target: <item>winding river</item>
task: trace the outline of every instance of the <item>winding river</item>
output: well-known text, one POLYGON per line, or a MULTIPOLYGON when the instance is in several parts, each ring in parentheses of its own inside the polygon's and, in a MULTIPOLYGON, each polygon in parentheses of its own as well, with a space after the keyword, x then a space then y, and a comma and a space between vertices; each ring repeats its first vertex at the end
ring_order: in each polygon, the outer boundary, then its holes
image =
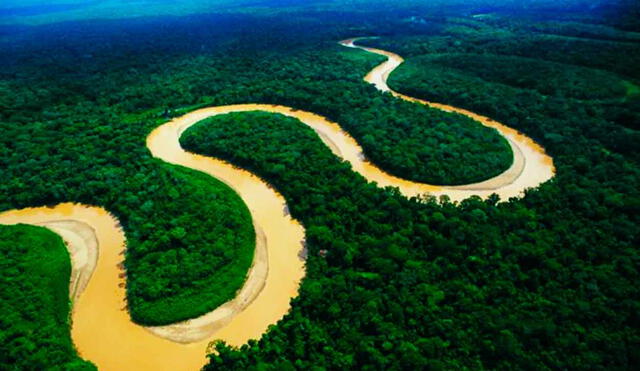
POLYGON ((167 326, 144 327, 131 322, 126 306, 122 263, 126 240, 116 218, 101 207, 68 203, 55 206, 13 210, 0 214, 0 224, 24 223, 44 226, 59 234, 65 241, 69 250, 73 266, 70 284, 70 294, 73 305, 71 335, 80 355, 93 362, 102 370, 195 370, 204 365, 207 346, 211 340, 222 339, 233 345, 240 345, 251 339, 256 339, 288 312, 290 299, 295 296, 304 273, 303 227, 286 213, 286 202, 279 193, 258 177, 221 160, 186 152, 179 146, 179 137, 187 128, 205 118, 226 113, 258 110, 283 114, 296 118, 313 129, 334 154, 349 162, 354 170, 382 186, 397 186, 406 197, 420 194, 447 195, 453 200, 461 200, 472 195, 484 197, 496 192, 503 199, 521 195, 526 188, 534 187, 551 178, 555 171, 552 161, 540 146, 522 134, 490 119, 462 109, 412 98, 393 91, 386 85, 387 76, 404 61, 398 55, 377 49, 361 47, 354 44, 355 39, 341 41, 342 45, 386 56, 388 60, 372 70, 364 79, 381 90, 390 92, 398 98, 469 116, 484 125, 496 128, 509 142, 514 154, 514 162, 506 172, 483 182, 461 186, 446 187, 412 182, 390 175, 366 160, 359 144, 336 123, 316 114, 276 105, 249 104, 205 108, 188 113, 156 128, 147 138, 147 147, 154 156, 169 163, 182 165, 211 175, 226 183, 238 193, 250 210, 257 236, 254 262, 248 273, 245 283, 235 298, 201 317, 167 326))

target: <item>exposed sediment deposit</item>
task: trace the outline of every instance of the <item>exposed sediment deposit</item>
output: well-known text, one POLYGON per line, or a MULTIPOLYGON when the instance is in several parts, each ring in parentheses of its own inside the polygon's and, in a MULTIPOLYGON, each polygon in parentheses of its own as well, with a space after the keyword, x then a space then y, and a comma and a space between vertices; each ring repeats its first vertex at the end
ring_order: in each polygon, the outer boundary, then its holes
POLYGON ((500 175, 482 182, 459 186, 438 186, 409 181, 391 175, 366 160, 358 143, 336 123, 316 114, 278 105, 248 104, 204 108, 186 114, 156 128, 147 138, 147 146, 154 156, 169 163, 181 165, 213 176, 224 182, 239 194, 250 210, 257 238, 253 264, 248 273, 244 285, 233 299, 203 316, 167 326, 145 327, 133 323, 126 308, 124 277, 121 263, 124 258, 125 236, 116 218, 102 208, 68 203, 55 206, 14 210, 0 214, 0 224, 24 223, 45 226, 62 236, 70 252, 72 263, 70 294, 73 301, 72 338, 81 356, 93 362, 102 370, 197 370, 204 364, 207 346, 211 340, 221 339, 231 344, 240 345, 251 339, 256 339, 288 312, 290 299, 296 295, 305 270, 301 254, 304 237, 304 228, 289 216, 284 198, 264 181, 249 172, 217 159, 187 152, 179 145, 179 138, 186 129, 206 118, 226 113, 257 110, 283 114, 296 118, 313 129, 334 154, 350 163, 354 171, 382 186, 396 186, 406 197, 424 194, 447 195, 453 200, 460 200, 473 195, 484 197, 496 192, 503 200, 522 194, 525 189, 537 186, 552 177, 555 171, 551 158, 546 155, 543 148, 524 135, 488 118, 463 109, 413 98, 393 91, 387 85, 387 76, 404 61, 395 54, 376 49, 356 46, 353 40, 344 40, 341 44, 386 56, 388 60, 372 70, 364 79, 384 91, 389 91, 398 98, 465 115, 496 130, 508 140, 515 156, 511 167, 500 175))

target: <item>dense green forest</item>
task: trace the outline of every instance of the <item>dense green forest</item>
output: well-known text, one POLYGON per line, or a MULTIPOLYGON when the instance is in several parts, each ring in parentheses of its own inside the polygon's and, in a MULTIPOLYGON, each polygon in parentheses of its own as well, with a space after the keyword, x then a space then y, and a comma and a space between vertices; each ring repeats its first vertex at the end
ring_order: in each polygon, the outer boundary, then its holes
POLYGON ((14 207, 49 204, 64 201, 73 201, 103 205, 127 225, 127 258, 125 262, 127 273, 128 303, 131 314, 138 322, 151 325, 172 323, 205 313, 233 297, 242 284, 253 257, 255 234, 248 210, 238 195, 221 182, 191 170, 164 164, 158 160, 151 160, 144 146, 114 144, 114 149, 105 149, 100 143, 108 143, 106 126, 83 127, 62 120, 50 123, 51 131, 39 135, 35 133, 4 137, 2 142, 10 144, 11 150, 4 159, 15 162, 2 171, 6 180, 2 186, 4 198, 3 209, 14 208, 5 203, 13 202, 14 207), (85 143, 77 141, 78 130, 86 134, 85 143), (46 164, 58 160, 60 166, 53 167, 46 164), (125 152, 115 157, 118 146, 125 152), (60 179, 50 184, 47 179, 60 179), (81 154, 69 153, 71 148, 81 154), (90 157, 99 152, 101 157, 90 157))
MULTIPOLYGON (((131 203, 141 202, 141 212, 135 213, 129 212, 132 218, 141 218, 131 234, 142 241, 131 250, 131 238, 128 232, 127 264, 127 274, 134 274, 139 277, 134 284, 128 283, 128 302, 132 316, 142 323, 154 325, 171 323, 203 314, 233 298, 242 285, 253 259, 256 238, 250 214, 246 206, 237 194, 225 184, 201 173, 175 166, 159 165, 168 168, 175 182, 174 186, 168 189, 168 199, 143 194, 136 197, 150 197, 141 200, 132 195, 131 203), (155 215, 155 207, 162 207, 162 211, 155 215), (162 221, 167 214, 174 216, 167 221, 162 221), (177 201, 188 194, 187 202, 177 201)), ((153 187, 148 192, 157 192, 159 187, 153 187)))
MULTIPOLYGON (((504 10, 482 9, 492 17, 473 17, 480 9, 451 8, 439 13, 413 6, 392 11, 367 10, 274 12, 85 22, 31 27, 0 27, 0 60, 0 210, 69 201, 101 205, 121 219, 127 236, 127 293, 132 319, 143 324, 167 323, 209 311, 234 290, 220 294, 218 283, 243 276, 226 271, 245 272, 255 237, 246 209, 238 197, 210 177, 152 160, 144 144, 149 131, 173 117, 201 106, 252 102, 282 104, 322 114, 339 123, 362 144, 368 159, 395 175, 421 181, 456 184, 489 177, 508 167, 511 155, 498 134, 464 118, 395 99, 361 80, 381 58, 335 44, 346 37, 380 35, 379 39, 362 41, 403 55, 408 62, 389 78, 394 90, 474 110, 520 130, 543 145, 554 160, 558 176, 518 200, 470 199, 458 204, 430 198, 407 199, 394 190, 371 185, 332 155, 311 129, 292 119, 260 112, 215 117, 192 128, 181 140, 191 151, 225 158, 269 180, 286 198, 292 214, 305 225, 309 252, 306 277, 288 315, 258 340, 236 350, 219 343, 208 368, 235 369, 367 368, 372 369, 632 369, 640 360, 640 298, 638 293, 640 189, 638 96, 640 48, 632 33, 640 27, 626 16, 618 22, 613 13, 516 17, 504 10), (237 255, 224 255, 230 245, 237 255)), ((75 359, 69 346, 57 357, 43 347, 41 353, 25 355, 25 362, 59 364, 75 359)), ((42 320, 48 318, 40 307, 12 307, 6 312, 42 320)), ((6 354, 19 353, 23 343, 33 342, 32 334, 18 331, 6 354)), ((59 321, 56 333, 69 344, 59 321)), ((20 240, 8 235, 1 239, 16 245, 20 240)), ((24 246, 38 252, 37 243, 26 241, 24 246)))
POLYGON ((38 369, 77 370, 95 370, 94 366, 76 356, 69 334, 69 284, 71 269, 69 255, 61 238, 45 228, 24 225, 10 226, 0 225, 0 312, 0 370, 34 370, 38 369))
MULTIPOLYGON (((393 51, 410 58, 390 77, 390 86, 406 93, 432 100, 461 105, 499 120, 513 121, 533 117, 537 112, 554 111, 554 118, 561 118, 576 110, 584 112, 589 120, 603 119, 614 125, 610 134, 597 136, 601 139, 608 135, 610 144, 631 149, 639 139, 637 129, 640 129, 640 75, 636 67, 640 61, 640 49, 637 43, 609 41, 594 39, 532 34, 523 29, 506 31, 502 28, 495 29, 475 19, 471 20, 455 20, 456 24, 474 25, 463 29, 441 24, 442 20, 429 23, 426 35, 394 36, 378 39, 363 39, 362 43, 393 51), (630 133, 619 126, 635 129, 630 133), (504 106, 505 99, 514 104, 504 106), (619 140, 622 136, 629 139, 619 140), (541 62, 534 66, 536 60, 541 62)), ((603 125, 589 125, 590 130, 604 130, 603 125)))
MULTIPOLYGON (((384 169, 403 178, 434 184, 465 184, 488 179, 506 170, 512 164, 512 154, 507 142, 492 129, 484 127, 464 116, 453 114, 406 102, 379 93, 371 86, 361 81, 366 72, 382 60, 378 57, 365 55, 338 45, 337 38, 301 47, 296 54, 254 50, 260 57, 249 58, 230 55, 186 58, 163 70, 152 74, 151 81, 131 81, 131 76, 122 71, 105 76, 104 84, 88 86, 88 98, 109 106, 115 105, 135 115, 163 103, 167 107, 176 106, 175 94, 179 94, 190 103, 206 102, 202 106, 235 103, 257 102, 281 104, 322 114, 337 122, 359 141, 367 157, 384 169), (161 80, 166 89, 156 92, 157 80, 161 80), (109 93, 94 91, 98 85, 109 93), (121 89, 122 83, 130 83, 126 89, 121 89)), ((18 120, 24 114, 15 99, 25 99, 27 105, 39 100, 16 96, 6 105, 18 120)), ((60 94, 61 98, 71 102, 82 97, 60 94)), ((98 84, 93 75, 86 84, 98 84)))
POLYGON ((590 210, 588 194, 560 194, 557 183, 548 184, 522 201, 496 205, 496 200, 468 199, 459 206, 430 199, 407 200, 392 189, 379 190, 336 159, 312 131, 296 120, 262 113, 245 113, 216 117, 191 128, 183 135, 182 145, 195 152, 225 158, 266 178, 290 200, 291 214, 306 225, 309 251, 307 277, 288 317, 259 341, 234 351, 220 344, 210 368, 246 369, 253 365, 275 369, 308 368, 319 365, 330 368, 407 369, 425 367, 437 369, 482 368, 586 368, 594 363, 605 368, 625 368, 635 362, 634 351, 640 345, 637 330, 638 297, 634 287, 638 258, 627 233, 635 228, 630 215, 609 214, 615 206, 590 210), (577 201, 583 202, 591 213, 564 219, 577 201))
POLYGON ((534 90, 540 94, 587 100, 622 99, 626 98, 628 93, 635 95, 638 87, 631 83, 622 79, 616 75, 599 70, 565 65, 533 59, 500 55, 474 54, 431 54, 413 58, 406 63, 393 76, 394 86, 401 87, 404 91, 415 90, 421 85, 425 91, 429 89, 427 73, 436 74, 466 74, 488 82, 504 84, 523 89, 534 90), (403 82, 411 82, 411 86, 403 85, 403 82))

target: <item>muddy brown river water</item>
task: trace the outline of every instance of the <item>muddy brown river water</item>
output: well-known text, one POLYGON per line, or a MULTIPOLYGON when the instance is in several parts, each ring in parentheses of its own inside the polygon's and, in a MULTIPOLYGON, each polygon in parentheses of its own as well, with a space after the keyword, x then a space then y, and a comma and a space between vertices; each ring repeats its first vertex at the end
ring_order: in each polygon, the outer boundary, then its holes
POLYGON ((373 69, 364 79, 382 90, 390 92, 399 98, 468 116, 483 124, 494 128, 509 141, 514 154, 514 162, 506 172, 483 182, 461 186, 438 186, 413 182, 390 175, 364 159, 361 148, 356 141, 336 124, 319 115, 282 106, 251 104, 205 108, 191 112, 158 127, 147 137, 147 147, 154 156, 167 162, 184 166, 206 173, 223 181, 238 193, 250 210, 257 236, 254 261, 243 287, 232 300, 204 315, 188 321, 160 327, 143 327, 132 322, 126 308, 122 265, 125 236, 116 218, 100 207, 67 203, 50 208, 44 207, 8 211, 0 214, 0 224, 24 223, 45 226, 63 237, 70 252, 73 268, 70 286, 70 294, 73 304, 71 335, 80 355, 93 362, 102 370, 197 370, 206 362, 205 353, 210 340, 222 339, 233 345, 241 345, 252 339, 256 339, 288 312, 290 299, 296 295, 300 281, 304 275, 303 246, 304 228, 285 213, 286 203, 283 197, 265 182, 251 173, 216 159, 186 152, 179 146, 179 137, 189 127, 205 118, 225 113, 257 110, 284 114, 296 118, 313 129, 334 154, 349 162, 355 171, 382 186, 396 186, 407 196, 429 193, 437 196, 446 194, 453 200, 461 200, 472 195, 486 196, 496 192, 503 199, 521 195, 526 188, 535 187, 552 177, 555 171, 551 158, 546 155, 543 148, 524 135, 488 118, 459 108, 425 101, 403 95, 389 89, 386 82, 388 75, 403 62, 401 56, 381 50, 356 46, 353 39, 340 42, 344 46, 358 48, 388 57, 387 61, 373 69))

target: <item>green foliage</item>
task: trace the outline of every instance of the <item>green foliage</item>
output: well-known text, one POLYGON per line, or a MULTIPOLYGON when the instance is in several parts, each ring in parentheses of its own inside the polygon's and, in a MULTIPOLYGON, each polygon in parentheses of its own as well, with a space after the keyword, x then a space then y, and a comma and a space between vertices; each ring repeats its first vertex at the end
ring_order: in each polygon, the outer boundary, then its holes
POLYGON ((109 123, 110 114, 103 110, 104 120, 86 112, 87 123, 68 121, 68 112, 47 121, 46 125, 35 122, 26 128, 18 124, 1 124, 6 135, 0 141, 4 161, 2 191, 0 209, 5 209, 70 201, 101 205, 117 215, 125 229, 127 237, 126 259, 128 300, 132 317, 139 323, 159 325, 193 317, 209 311, 233 297, 242 284, 253 257, 255 235, 248 210, 240 198, 226 185, 208 176, 151 159, 145 147, 134 143, 144 143, 143 139, 148 130, 138 125, 109 123))
POLYGON ((535 90, 541 94, 588 100, 595 99, 621 98, 627 95, 627 90, 633 86, 613 74, 598 70, 537 60, 528 58, 492 55, 464 54, 444 54, 446 55, 423 56, 410 59, 405 63, 393 74, 392 82, 394 86, 415 90, 415 86, 428 86, 424 78, 430 74, 451 72, 480 78, 487 81, 509 85, 518 88, 535 90))
MULTIPOLYGON (((527 28, 527 23, 505 17, 493 16, 482 21, 456 17, 446 21, 469 26, 464 33, 441 28, 429 31, 430 35, 397 36, 379 39, 366 39, 361 42, 393 51, 410 58, 390 78, 390 86, 407 94, 466 107, 517 127, 522 120, 529 120, 543 112, 554 112, 549 115, 555 119, 566 119, 576 110, 587 115, 586 121, 602 119, 637 131, 640 126, 640 100, 635 92, 640 76, 636 67, 640 62, 640 49, 633 43, 594 39, 587 39, 532 33, 527 28), (588 102, 578 101, 583 99, 593 99, 588 102), (491 32, 495 28, 502 33, 491 32), (501 28, 490 26, 497 23, 501 28)), ((616 127, 609 142, 628 153, 630 146, 623 145, 630 139, 617 139, 631 135, 630 141, 637 140, 637 133, 628 134, 616 127)), ((588 130, 604 133, 605 127, 589 125, 588 130)), ((599 138, 611 136, 603 133, 599 138)))
MULTIPOLYGON (((282 104, 321 114, 337 122, 362 144, 366 157, 388 172, 404 178, 432 184, 466 184, 488 179, 508 169, 512 162, 512 152, 506 141, 493 129, 485 127, 464 116, 449 113, 402 101, 388 95, 382 95, 372 86, 361 80, 367 71, 383 60, 378 56, 338 46, 335 39, 317 41, 307 38, 309 45, 300 46, 295 54, 276 49, 260 50, 265 43, 248 42, 243 46, 255 54, 254 58, 243 57, 248 52, 209 55, 181 57, 164 65, 145 60, 153 65, 149 69, 150 79, 134 79, 119 68, 99 72, 104 75, 99 81, 93 76, 82 82, 74 80, 72 84, 80 84, 83 88, 57 92, 54 97, 42 97, 53 100, 53 105, 72 101, 97 100, 103 104, 134 115, 158 107, 181 107, 187 105, 214 105, 252 102, 282 104), (166 88, 158 90, 157 81, 162 81, 166 88), (86 96, 76 96, 76 90, 84 91, 86 96)), ((17 96, 6 105, 14 108, 4 113, 10 120, 19 120, 26 110, 31 109, 31 92, 24 98, 17 96)), ((160 112, 175 115, 185 110, 171 110, 167 108, 160 112)), ((69 82, 63 79, 58 86, 66 86, 69 82)), ((133 120, 149 119, 138 115, 133 120)), ((61 77, 42 76, 46 80, 61 77)), ((81 109, 90 109, 85 102, 81 109)), ((281 34, 276 32, 272 38, 278 38, 281 34)), ((37 69, 36 74, 44 73, 37 69)))
MULTIPOLYGON (((522 57, 571 65, 599 69, 625 77, 638 78, 637 66, 640 54, 636 43, 561 36, 557 35, 532 33, 513 24, 514 29, 508 30, 487 25, 492 21, 470 20, 466 18, 450 18, 444 19, 426 17, 427 22, 440 23, 444 26, 430 31, 426 34, 396 35, 379 39, 367 39, 360 42, 393 51, 408 59, 425 54, 446 53, 484 54, 522 57), (464 31, 450 28, 451 24, 465 24, 464 31)), ((510 22, 510 14, 499 17, 504 22, 510 22)))
MULTIPOLYGON (((469 368, 586 367, 596 364, 609 368, 627 368, 639 343, 634 314, 639 302, 633 283, 637 276, 638 255, 631 246, 638 232, 633 226, 633 214, 601 208, 586 215, 575 203, 588 201, 590 195, 560 192, 561 187, 570 187, 572 175, 564 176, 521 201, 498 205, 494 201, 466 200, 461 205, 439 204, 432 200, 405 199, 392 189, 377 189, 335 158, 310 128, 291 118, 259 112, 230 114, 209 119, 190 128, 181 139, 183 146, 195 152, 225 158, 269 180, 288 200, 292 214, 306 226, 309 252, 307 276, 290 314, 259 341, 234 349, 220 343, 208 369, 280 369, 285 359, 302 369, 320 365, 329 368, 425 368, 454 369, 469 368), (614 266, 631 264, 622 276, 614 266), (620 227, 630 234, 609 234, 620 227), (615 264, 604 256, 617 256, 615 264)), ((610 192, 601 190, 598 198, 610 192)))
MULTIPOLYGON (((190 149, 226 158, 269 180, 286 197, 292 214, 305 224, 309 251, 306 277, 288 315, 261 338, 237 350, 219 342, 208 368, 237 369, 630 369, 640 362, 638 219, 640 215, 638 135, 633 129, 638 110, 630 97, 586 104, 568 96, 539 94, 540 86, 497 83, 516 74, 488 68, 486 80, 441 65, 438 73, 416 72, 429 86, 416 87, 415 95, 470 109, 499 120, 533 137, 547 149, 557 168, 557 178, 519 199, 497 204, 497 197, 454 204, 429 198, 408 200, 391 189, 378 189, 333 156, 311 129, 290 118, 256 113, 220 116, 192 128, 182 140, 190 149)), ((360 9, 356 12, 298 13, 265 17, 215 16, 132 21, 113 27, 97 22, 23 31, 20 46, 1 44, 0 95, 0 210, 72 200, 105 206, 122 220, 129 240, 126 262, 130 308, 136 322, 170 320, 167 306, 183 303, 181 315, 198 315, 215 293, 216 273, 227 267, 216 255, 217 227, 228 220, 212 218, 240 207, 210 178, 151 159, 143 143, 150 130, 174 116, 199 106, 254 102, 283 104, 322 114, 337 121, 365 146, 366 156, 389 172, 411 179, 436 180, 435 176, 464 181, 476 165, 497 171, 501 162, 487 159, 504 153, 495 133, 460 117, 399 101, 362 82, 362 78, 381 58, 335 45, 337 40, 355 35, 389 35, 373 42, 411 59, 428 53, 515 56, 556 63, 553 68, 598 68, 638 86, 638 44, 534 33, 515 24, 495 26, 493 21, 435 15, 424 22, 409 13, 360 9), (416 160, 423 146, 433 151, 433 164, 416 160), (493 155, 484 154, 484 140, 492 143, 493 155), (459 148, 460 137, 471 138, 468 148, 459 148), (446 159, 446 152, 472 157, 446 159), (207 271, 209 261, 222 268, 207 271), (175 241, 183 235, 188 246, 175 241)), ((228 241, 239 249, 254 237, 242 215, 236 215, 228 241)))
POLYGON ((95 366, 79 358, 70 340, 69 318, 70 306, 69 299, 70 261, 68 253, 61 238, 45 228, 21 225, 15 226, 0 226, 0 313, 0 368, 4 370, 95 370, 95 366))
MULTIPOLYGON (((131 234, 144 239, 134 244, 130 242, 127 251, 127 274, 138 279, 128 283, 129 304, 132 317, 145 324, 164 324, 191 318, 198 314, 203 314, 233 298, 244 282, 248 270, 252 263, 255 246, 255 233, 249 211, 239 196, 225 184, 204 174, 177 166, 161 165, 169 168, 178 183, 169 189, 168 197, 163 200, 157 197, 145 200, 142 205, 145 217, 131 234), (179 198, 189 193, 188 203, 179 202, 179 198), (155 208, 159 201, 162 211, 155 208)), ((137 217, 131 209, 128 214, 137 217)))

